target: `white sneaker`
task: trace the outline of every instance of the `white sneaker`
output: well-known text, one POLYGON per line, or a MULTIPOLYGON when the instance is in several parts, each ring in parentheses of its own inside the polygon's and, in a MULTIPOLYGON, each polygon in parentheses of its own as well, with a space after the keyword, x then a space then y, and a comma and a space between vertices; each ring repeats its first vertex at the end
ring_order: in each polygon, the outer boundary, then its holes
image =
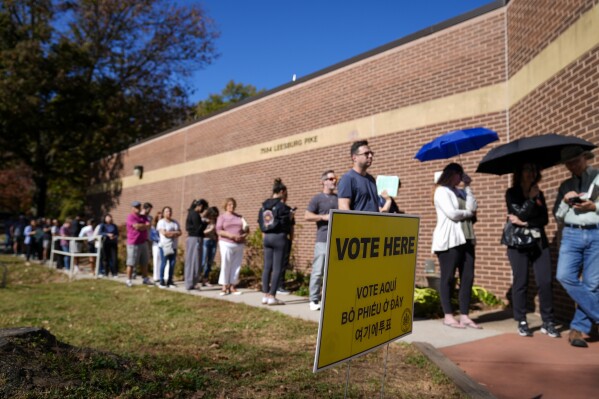
POLYGON ((132 282, 129 278, 126 282, 126 286, 128 287, 132 287, 132 282))
POLYGON ((265 305, 268 303, 268 297, 264 296, 263 297, 261 301, 262 304, 265 305))
POLYGON ((268 298, 267 305, 272 306, 281 305, 285 305, 285 302, 282 301, 276 298, 272 297, 270 298, 268 298))
POLYGON ((311 311, 317 311, 321 309, 321 306, 319 302, 317 301, 311 301, 309 305, 311 311))

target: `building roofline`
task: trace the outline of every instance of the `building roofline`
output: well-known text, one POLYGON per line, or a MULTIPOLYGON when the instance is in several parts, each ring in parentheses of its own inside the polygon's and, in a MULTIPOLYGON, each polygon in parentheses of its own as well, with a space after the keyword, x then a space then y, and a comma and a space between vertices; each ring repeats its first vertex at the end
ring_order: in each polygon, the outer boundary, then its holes
POLYGON ((296 85, 307 82, 318 77, 328 74, 334 71, 356 63, 395 48, 436 33, 506 6, 509 0, 495 0, 480 7, 457 16, 433 25, 403 37, 360 54, 334 64, 312 73, 259 94, 248 98, 203 117, 186 122, 167 130, 153 135, 128 146, 128 148, 131 148, 159 137, 209 119, 224 113, 285 90, 296 85))

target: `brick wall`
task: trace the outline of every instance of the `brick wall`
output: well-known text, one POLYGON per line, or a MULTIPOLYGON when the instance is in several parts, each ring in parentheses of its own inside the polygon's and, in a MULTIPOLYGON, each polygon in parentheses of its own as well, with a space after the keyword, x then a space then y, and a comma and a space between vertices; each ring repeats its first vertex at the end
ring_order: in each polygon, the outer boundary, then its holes
MULTIPOLYGON (((572 1, 554 2, 549 8, 541 0, 515 0, 502 8, 292 86, 231 110, 132 147, 124 156, 123 176, 131 175, 134 164, 141 164, 149 171, 305 132, 505 82, 506 76, 506 19, 510 77, 527 64, 597 1, 572 1)), ((375 174, 399 175, 402 181, 398 202, 401 209, 421 217, 417 272, 418 278, 422 278, 424 261, 435 257, 430 252, 431 238, 435 223, 435 213, 431 202, 433 173, 441 169, 450 160, 421 163, 412 158, 420 146, 441 133, 459 128, 486 126, 498 132, 501 144, 507 141, 508 125, 511 139, 536 133, 555 132, 576 135, 598 143, 599 51, 594 49, 510 107, 509 116, 505 110, 437 123, 370 138, 362 132, 348 132, 347 139, 327 147, 311 149, 290 155, 225 167, 212 171, 199 170, 164 182, 134 186, 123 191, 119 199, 121 205, 112 211, 117 222, 125 220, 130 200, 152 201, 157 208, 170 204, 179 220, 184 222, 186 210, 193 198, 203 197, 219 207, 226 196, 237 198, 239 213, 244 214, 255 230, 257 212, 261 202, 270 195, 273 179, 280 176, 289 189, 289 204, 299 208, 295 245, 298 268, 307 269, 312 257, 315 227, 301 217, 310 198, 320 190, 319 175, 326 169, 333 168, 339 175, 350 169, 349 148, 353 135, 367 136, 376 155, 370 173, 375 174)), ((473 187, 480 206, 478 222, 475 226, 477 241, 476 283, 504 297, 510 289, 511 271, 505 252, 499 241, 505 217, 504 191, 510 186, 509 177, 473 174, 477 164, 491 147, 456 158, 474 178, 473 187)), ((557 167, 546 172, 542 185, 549 202, 553 204, 558 183, 566 177, 565 169, 557 167)), ((562 312, 568 313, 571 307, 561 292, 557 291, 562 312)), ((553 221, 548 227, 549 238, 555 241, 556 227, 553 221)))
POLYGON ((587 11, 594 5, 599 4, 598 0, 562 0, 558 1, 536 0, 527 0, 523 1, 511 1, 508 5, 507 21, 508 27, 508 37, 509 68, 510 76, 518 71, 533 58, 537 55, 577 20, 581 14, 587 11))
MULTIPOLYGON (((510 109, 510 129, 514 138, 530 135, 552 132, 569 135, 574 135, 594 143, 599 143, 599 48, 595 47, 516 104, 510 109)), ((566 1, 553 3, 551 7, 541 6, 545 1, 515 1, 508 9, 508 22, 510 61, 510 75, 516 73, 520 67, 575 22, 579 14, 586 11, 599 2, 595 1, 566 1)), ((559 183, 570 176, 564 166, 557 166, 543 172, 541 187, 544 191, 549 209, 553 208, 559 183)), ((574 310, 574 304, 559 284, 554 282, 554 305, 557 314, 565 320, 569 320, 574 310)), ((550 216, 550 222, 546 229, 551 247, 553 270, 555 274, 559 247, 559 231, 554 219, 550 216)), ((531 287, 535 286, 531 276, 531 287)), ((590 164, 598 165, 596 160, 590 164)))

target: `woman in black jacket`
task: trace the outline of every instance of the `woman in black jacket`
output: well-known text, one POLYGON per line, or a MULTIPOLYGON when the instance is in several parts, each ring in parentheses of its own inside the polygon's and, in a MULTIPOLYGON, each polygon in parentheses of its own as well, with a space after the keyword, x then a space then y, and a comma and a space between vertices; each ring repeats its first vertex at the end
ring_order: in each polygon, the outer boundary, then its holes
POLYGON ((202 254, 204 230, 206 226, 202 219, 200 214, 208 207, 208 202, 203 199, 193 200, 188 212, 185 225, 187 233, 185 258, 184 273, 184 281, 186 290, 196 289, 199 281, 199 276, 202 254))
POLYGON ((262 279, 262 286, 263 296, 262 303, 266 305, 281 305, 285 303, 276 298, 276 295, 285 260, 286 252, 289 248, 290 238, 294 221, 293 215, 293 211, 285 202, 287 195, 287 189, 279 177, 274 181, 272 197, 263 202, 259 217, 259 223, 264 234, 263 244, 264 246, 264 265, 262 279), (274 218, 267 221, 264 220, 263 210, 269 210, 269 217, 274 218), (272 228, 265 226, 272 223, 272 228))
POLYGON ((517 168, 513 177, 513 186, 506 191, 506 200, 509 219, 513 225, 529 228, 535 240, 531 246, 524 248, 508 246, 507 253, 513 271, 512 304, 514 318, 518 323, 518 333, 522 336, 533 336, 526 319, 526 310, 529 266, 533 266, 540 302, 540 311, 543 322, 541 332, 555 338, 560 337, 560 333, 555 327, 552 302, 552 277, 550 253, 544 227, 548 222, 548 214, 547 207, 543 193, 538 186, 541 176, 536 165, 532 163, 525 163, 517 168))

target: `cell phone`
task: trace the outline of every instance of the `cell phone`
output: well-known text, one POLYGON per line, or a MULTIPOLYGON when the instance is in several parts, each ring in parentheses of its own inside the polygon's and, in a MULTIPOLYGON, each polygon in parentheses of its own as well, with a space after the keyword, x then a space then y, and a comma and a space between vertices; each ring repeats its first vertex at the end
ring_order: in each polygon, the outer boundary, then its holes
POLYGON ((569 204, 572 205, 581 203, 584 201, 579 197, 573 197, 568 199, 569 204))

